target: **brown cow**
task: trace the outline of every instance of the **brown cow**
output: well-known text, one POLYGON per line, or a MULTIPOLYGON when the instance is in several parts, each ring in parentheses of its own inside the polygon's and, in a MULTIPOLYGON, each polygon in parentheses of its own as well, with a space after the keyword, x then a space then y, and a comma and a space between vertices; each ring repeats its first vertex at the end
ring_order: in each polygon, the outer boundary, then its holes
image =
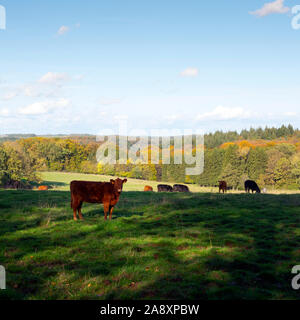
POLYGON ((38 189, 40 191, 48 191, 49 187, 48 189, 48 186, 41 185, 43 186, 39 186, 38 189))
POLYGON ((219 193, 220 193, 222 189, 223 193, 227 192, 227 185, 226 181, 219 181, 219 193))
POLYGON ((115 180, 111 179, 110 182, 100 182, 78 181, 73 181, 70 183, 71 197, 71 207, 73 211, 74 220, 77 220, 76 212, 78 211, 79 218, 83 221, 83 217, 81 212, 82 202, 95 203, 102 203, 104 208, 105 220, 107 220, 107 215, 109 211, 109 219, 111 220, 114 207, 118 202, 120 195, 122 191, 123 183, 127 183, 127 179, 123 180, 119 178, 115 180))
POLYGON ((145 193, 146 192, 151 191, 153 191, 153 188, 150 186, 146 185, 144 188, 145 193))

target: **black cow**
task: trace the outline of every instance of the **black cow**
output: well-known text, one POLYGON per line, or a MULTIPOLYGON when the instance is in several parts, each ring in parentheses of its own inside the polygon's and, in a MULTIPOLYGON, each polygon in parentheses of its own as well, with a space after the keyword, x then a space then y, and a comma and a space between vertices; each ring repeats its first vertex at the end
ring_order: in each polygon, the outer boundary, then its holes
POLYGON ((255 181, 250 180, 246 180, 244 186, 245 184, 245 192, 248 192, 249 193, 251 189, 252 193, 255 191, 257 192, 255 193, 261 193, 260 189, 255 181))
POLYGON ((158 192, 172 192, 173 190, 173 188, 171 186, 167 185, 165 185, 161 184, 157 186, 158 192))
POLYGON ((175 184, 173 187, 173 192, 190 192, 188 187, 184 185, 179 184, 175 184))

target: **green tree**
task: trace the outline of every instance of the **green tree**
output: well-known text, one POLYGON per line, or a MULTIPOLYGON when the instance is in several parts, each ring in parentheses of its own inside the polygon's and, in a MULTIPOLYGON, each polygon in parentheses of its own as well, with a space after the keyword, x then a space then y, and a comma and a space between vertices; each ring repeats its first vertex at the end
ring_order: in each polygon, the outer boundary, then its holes
POLYGON ((204 169, 202 174, 198 176, 192 177, 190 178, 195 180, 195 182, 200 184, 201 185, 205 185, 212 186, 217 184, 220 175, 222 170, 224 154, 225 151, 222 149, 213 149, 211 150, 206 150, 204 154, 204 169))
POLYGON ((276 148, 271 148, 271 149, 267 151, 267 155, 268 159, 267 164, 265 171, 265 181, 266 185, 274 186, 276 182, 275 171, 276 165, 277 167, 277 163, 284 155, 276 148))
POLYGON ((279 160, 276 164, 274 172, 274 179, 278 187, 288 186, 288 185, 292 184, 293 180, 292 173, 292 168, 291 161, 288 159, 284 157, 280 159, 279 160))
POLYGON ((237 145, 230 145, 230 146, 226 148, 224 156, 223 166, 222 169, 220 177, 219 175, 219 180, 225 180, 229 186, 236 188, 242 187, 242 183, 241 178, 243 175, 245 171, 245 155, 241 155, 239 152, 239 149, 237 145))
POLYGON ((300 188, 300 153, 298 153, 294 155, 291 160, 292 169, 291 170, 292 176, 297 188, 300 188))
POLYGON ((248 155, 246 165, 246 171, 250 179, 257 180, 261 174, 264 174, 266 169, 267 163, 267 159, 268 161, 267 155, 264 149, 260 147, 253 149, 251 148, 248 155))

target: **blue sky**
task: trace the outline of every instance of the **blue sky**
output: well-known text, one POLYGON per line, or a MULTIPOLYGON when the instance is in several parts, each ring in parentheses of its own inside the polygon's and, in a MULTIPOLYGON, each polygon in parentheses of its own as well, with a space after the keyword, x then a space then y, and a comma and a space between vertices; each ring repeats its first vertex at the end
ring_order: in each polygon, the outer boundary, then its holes
POLYGON ((109 1, 29 0, 0 0, 0 4, 6 8, 6 30, 0 30, 0 134, 15 133, 57 134, 62 133, 97 133, 104 128, 117 129, 118 118, 127 118, 129 127, 149 130, 162 128, 201 129, 206 132, 217 130, 239 130, 243 128, 288 124, 300 127, 299 105, 300 101, 300 30, 293 29, 291 23, 293 16, 290 9, 299 4, 300 0, 186 1, 157 1, 113 0, 109 1))

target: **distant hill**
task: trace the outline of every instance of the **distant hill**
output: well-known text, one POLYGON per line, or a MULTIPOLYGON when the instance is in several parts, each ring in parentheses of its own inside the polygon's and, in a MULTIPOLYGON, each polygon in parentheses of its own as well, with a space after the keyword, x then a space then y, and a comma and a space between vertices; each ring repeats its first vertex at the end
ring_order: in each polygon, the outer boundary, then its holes
MULTIPOLYGON (((255 128, 245 129, 239 132, 235 131, 229 131, 225 132, 221 131, 217 131, 213 133, 208 133, 204 135, 205 146, 208 148, 214 148, 220 146, 225 143, 230 142, 235 142, 245 140, 251 141, 262 140, 274 141, 275 140, 295 140, 300 139, 300 130, 295 128, 291 125, 287 126, 283 125, 277 128, 275 127, 255 128)), ((71 139, 84 144, 96 141, 96 135, 86 134, 74 134, 66 135, 62 134, 54 135, 47 135, 25 134, 9 134, 5 135, 0 135, 0 143, 6 141, 13 141, 18 140, 24 138, 37 137, 60 138, 71 139)))
POLYGON ((6 134, 4 135, 0 135, 0 142, 11 141, 19 140, 19 139, 23 138, 27 138, 36 137, 36 135, 34 134, 6 134))
POLYGON ((67 139, 68 138, 78 140, 82 139, 83 140, 92 140, 94 141, 96 136, 95 135, 83 134, 74 134, 68 135, 64 134, 50 135, 51 134, 45 135, 27 134, 23 134, 13 133, 15 134, 10 134, 0 135, 0 144, 1 142, 10 141, 15 141, 21 139, 31 138, 35 137, 54 138, 63 138, 67 139))

